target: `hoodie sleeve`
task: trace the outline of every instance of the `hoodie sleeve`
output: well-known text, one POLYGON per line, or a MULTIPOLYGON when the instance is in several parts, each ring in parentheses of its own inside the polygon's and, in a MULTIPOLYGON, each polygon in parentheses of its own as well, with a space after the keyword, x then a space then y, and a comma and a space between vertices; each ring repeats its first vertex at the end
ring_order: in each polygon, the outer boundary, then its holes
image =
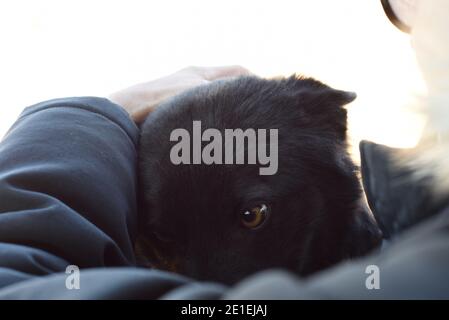
POLYGON ((138 136, 138 129, 122 108, 103 98, 84 97, 52 100, 26 108, 22 114, 0 143, 0 288, 35 277, 65 271, 68 265, 76 265, 80 268, 123 266, 133 266, 135 260, 132 243, 135 236, 137 219, 136 198, 136 147, 138 136))

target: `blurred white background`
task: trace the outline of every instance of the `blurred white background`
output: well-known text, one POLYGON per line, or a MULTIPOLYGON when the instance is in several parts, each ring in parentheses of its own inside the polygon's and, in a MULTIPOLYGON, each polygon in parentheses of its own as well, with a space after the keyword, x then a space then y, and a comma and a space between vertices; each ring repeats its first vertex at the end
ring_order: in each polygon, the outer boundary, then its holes
POLYGON ((358 99, 348 107, 350 114, 350 131, 354 147, 363 138, 397 147, 409 147, 415 143, 422 127, 422 120, 405 108, 415 95, 425 91, 408 36, 397 31, 386 18, 379 1, 341 0, 244 1, 238 0, 215 1, 179 0, 150 1, 128 0, 81 0, 73 1, 51 0, 0 1, 0 137, 6 132, 24 107, 50 98, 87 95, 104 96, 118 89, 167 74, 189 65, 218 65, 239 64, 262 76, 289 75, 295 72, 315 77, 337 88, 358 92, 358 99))

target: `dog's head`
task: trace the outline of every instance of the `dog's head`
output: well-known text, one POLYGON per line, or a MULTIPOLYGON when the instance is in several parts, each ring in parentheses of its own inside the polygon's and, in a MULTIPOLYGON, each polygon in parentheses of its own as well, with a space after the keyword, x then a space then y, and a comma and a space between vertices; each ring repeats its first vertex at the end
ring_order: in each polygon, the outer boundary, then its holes
MULTIPOLYGON (((374 247, 380 239, 379 231, 369 214, 360 204, 361 191, 355 168, 346 151, 347 114, 343 106, 355 98, 354 94, 333 89, 314 79, 294 77, 270 80, 253 77, 246 77, 218 82, 191 90, 166 102, 150 115, 141 128, 139 171, 142 208, 139 250, 149 257, 152 264, 164 268, 169 268, 198 279, 215 280, 230 283, 259 270, 278 267, 290 269, 302 275, 306 275, 329 266, 344 259, 365 253, 374 247), (274 175, 260 175, 258 164, 173 164, 169 155, 176 142, 170 140, 171 133, 177 128, 184 128, 193 140, 192 121, 201 121, 202 131, 214 127, 224 134, 225 129, 278 129, 278 169, 274 175)), ((205 147, 208 143, 203 141, 200 146, 205 147)))

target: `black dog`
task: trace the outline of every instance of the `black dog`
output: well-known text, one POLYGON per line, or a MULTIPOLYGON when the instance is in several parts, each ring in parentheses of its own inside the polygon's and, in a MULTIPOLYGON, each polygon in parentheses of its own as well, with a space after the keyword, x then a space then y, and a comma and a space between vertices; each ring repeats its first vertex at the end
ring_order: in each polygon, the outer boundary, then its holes
POLYGON ((330 266, 345 259, 365 254, 379 243, 381 235, 371 216, 360 204, 362 193, 355 167, 346 151, 347 112, 342 106, 355 99, 355 94, 333 89, 316 80, 294 76, 270 81, 256 77, 245 77, 219 82, 193 89, 166 102, 147 118, 141 128, 140 150, 141 234, 136 247, 140 254, 148 259, 149 265, 171 270, 199 279, 231 283, 259 270, 270 268, 285 268, 306 275, 330 266), (202 128, 216 128, 222 132, 227 128, 278 129, 278 169, 275 175, 259 175, 260 165, 248 164, 177 164, 171 163, 170 152, 175 142, 170 141, 171 131, 182 127, 192 134, 192 121, 201 121, 202 128))

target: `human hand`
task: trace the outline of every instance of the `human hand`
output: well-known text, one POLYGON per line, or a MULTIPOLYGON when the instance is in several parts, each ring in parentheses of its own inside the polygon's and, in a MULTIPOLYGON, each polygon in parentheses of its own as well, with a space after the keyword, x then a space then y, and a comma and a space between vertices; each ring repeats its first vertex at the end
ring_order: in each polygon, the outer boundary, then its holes
POLYGON ((168 76, 147 82, 135 85, 112 94, 108 97, 111 101, 120 105, 127 111, 136 123, 142 122, 147 116, 151 112, 164 100, 181 92, 199 85, 206 84, 212 81, 229 77, 233 77, 251 74, 248 70, 240 66, 225 66, 221 67, 188 67, 168 76))

